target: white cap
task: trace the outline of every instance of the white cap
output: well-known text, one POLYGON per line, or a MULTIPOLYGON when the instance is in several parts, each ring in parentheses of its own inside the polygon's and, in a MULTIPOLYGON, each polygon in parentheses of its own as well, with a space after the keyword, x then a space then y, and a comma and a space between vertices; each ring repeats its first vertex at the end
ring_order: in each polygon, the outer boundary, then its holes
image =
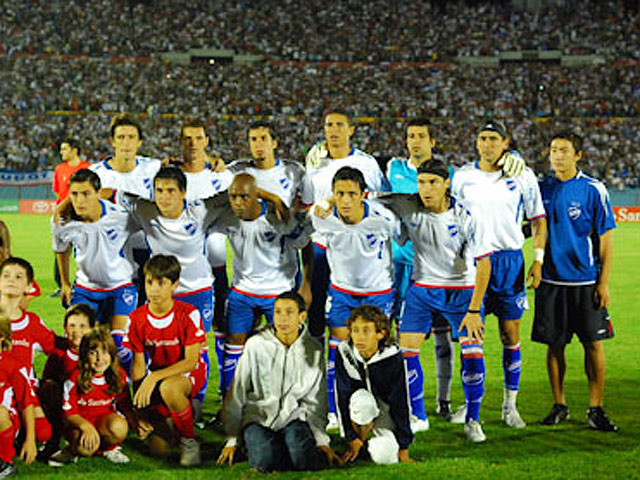
POLYGON ((372 394, 367 389, 359 389, 351 395, 349 404, 350 418, 352 421, 358 425, 366 425, 372 422, 379 414, 379 409, 376 401, 372 394))

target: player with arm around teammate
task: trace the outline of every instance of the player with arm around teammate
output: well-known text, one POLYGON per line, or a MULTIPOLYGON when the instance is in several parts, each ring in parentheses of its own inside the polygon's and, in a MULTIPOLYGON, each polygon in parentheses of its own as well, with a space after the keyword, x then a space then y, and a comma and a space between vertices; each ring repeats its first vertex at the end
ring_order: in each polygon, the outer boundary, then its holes
MULTIPOLYGON (((476 147, 479 159, 460 168, 455 174, 452 181, 452 196, 476 218, 481 219, 485 246, 491 251, 491 274, 485 300, 485 314, 493 313, 498 318, 503 351, 502 359, 504 378, 502 417, 507 426, 523 429, 526 425, 515 406, 519 388, 522 360, 520 345, 520 321, 527 306, 525 286, 525 268, 522 250, 525 238, 520 227, 524 216, 532 222, 534 253, 543 249, 546 241, 546 220, 537 180, 532 170, 526 167, 522 173, 513 177, 505 176, 499 164, 508 151, 510 140, 505 125, 494 119, 481 126, 476 138, 476 147)), ((536 255, 527 275, 534 287, 539 284, 541 272, 541 259, 536 255)))
POLYGON ((612 258, 614 219, 607 190, 601 182, 583 173, 577 166, 582 157, 582 138, 572 132, 559 132, 553 136, 550 147, 550 161, 555 175, 541 181, 540 186, 549 224, 548 235, 542 270, 542 279, 535 296, 535 313, 532 334, 533 340, 547 345, 547 367, 554 403, 551 412, 540 422, 544 425, 555 425, 570 418, 564 390, 564 378, 566 370, 565 348, 575 333, 583 345, 589 396, 588 422, 592 429, 613 433, 619 429, 608 417, 603 408, 605 376, 605 360, 602 340, 613 338, 613 330, 607 310, 610 301, 609 280, 612 258))
POLYGON ((420 420, 426 419, 423 389, 424 378, 420 361, 420 346, 436 319, 446 321, 460 341, 462 362, 462 380, 466 403, 465 431, 470 441, 479 442, 486 440, 479 421, 480 406, 484 390, 484 369, 483 350, 484 331, 483 300, 491 271, 490 252, 483 244, 482 224, 464 208, 456 204, 449 195, 449 170, 443 162, 430 159, 419 166, 417 172, 418 194, 386 197, 381 199, 403 221, 403 228, 414 244, 414 264, 412 282, 403 305, 399 329, 399 341, 406 363, 409 379, 409 391, 413 415, 412 428, 419 432, 420 420))

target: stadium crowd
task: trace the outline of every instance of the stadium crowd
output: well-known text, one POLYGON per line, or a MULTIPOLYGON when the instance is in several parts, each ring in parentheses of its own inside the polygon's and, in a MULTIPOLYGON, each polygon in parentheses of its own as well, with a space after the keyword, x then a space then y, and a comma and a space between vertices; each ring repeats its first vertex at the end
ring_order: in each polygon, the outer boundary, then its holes
POLYGON ((495 55, 498 51, 528 49, 558 49, 566 53, 602 53, 621 58, 638 58, 638 20, 637 3, 619 0, 579 2, 568 0, 541 11, 516 10, 509 1, 483 2, 479 5, 470 1, 390 2, 380 0, 361 2, 354 0, 332 4, 316 0, 306 2, 280 1, 213 2, 199 1, 185 3, 178 0, 159 2, 140 1, 116 2, 105 0, 86 2, 81 0, 37 2, 3 0, 2 7, 5 17, 0 30, 0 44, 5 52, 51 53, 101 55, 147 55, 169 51, 185 51, 191 48, 222 48, 265 55, 271 58, 312 61, 365 61, 370 62, 429 61, 435 58, 450 59, 459 55, 495 55))
POLYGON ((0 168, 27 170, 47 168, 59 162, 56 142, 68 133, 82 140, 83 155, 91 162, 110 154, 106 133, 111 111, 146 112, 144 154, 158 158, 177 153, 178 122, 172 115, 201 117, 210 123, 213 147, 227 162, 249 155, 242 133, 257 115, 267 115, 277 126, 280 146, 278 152, 283 158, 300 159, 321 134, 321 114, 328 105, 347 105, 360 121, 355 138, 359 147, 381 159, 404 154, 402 132, 407 118, 425 114, 434 120, 438 149, 446 162, 460 165, 475 154, 472 138, 465 133, 484 118, 494 116, 506 119, 522 152, 532 164, 547 164, 542 147, 550 128, 572 124, 586 137, 585 152, 594 174, 619 188, 638 186, 637 118, 640 113, 640 75, 634 66, 596 65, 580 69, 515 65, 481 69, 455 64, 439 66, 352 66, 303 63, 211 66, 175 66, 158 61, 142 62, 20 56, 2 61, 0 95, 9 120, 0 124, 0 168), (486 81, 476 82, 480 73, 486 81), (68 112, 56 116, 55 111, 68 112))

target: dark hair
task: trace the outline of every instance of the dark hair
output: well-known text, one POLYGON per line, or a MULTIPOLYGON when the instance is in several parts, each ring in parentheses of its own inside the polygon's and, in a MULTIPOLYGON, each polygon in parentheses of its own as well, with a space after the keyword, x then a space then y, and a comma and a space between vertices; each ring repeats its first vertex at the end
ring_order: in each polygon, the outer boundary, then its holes
POLYGON ((83 336, 79 347, 78 364, 79 374, 77 382, 78 390, 82 393, 86 393, 92 390, 92 383, 93 373, 90 364, 89 357, 89 353, 97 348, 101 345, 104 345, 111 357, 111 363, 104 374, 105 380, 109 386, 107 392, 111 394, 117 394, 121 392, 123 388, 123 380, 120 375, 117 348, 110 332, 105 327, 99 327, 88 332, 83 336))
POLYGON ((276 139, 276 136, 273 127, 270 123, 260 120, 262 121, 256 121, 251 123, 248 128, 247 131, 247 139, 249 136, 249 134, 251 130, 253 130, 263 128, 267 129, 272 139, 276 139))
POLYGON ((361 171, 357 169, 347 166, 346 166, 339 169, 334 176, 332 180, 332 188, 335 186, 336 182, 348 180, 357 183, 360 187, 361 192, 364 192, 366 188, 366 183, 363 175, 361 171))
POLYGON ((79 154, 81 150, 80 148, 80 144, 77 140, 73 138, 68 137, 59 142, 59 149, 64 143, 68 144, 71 149, 74 149, 77 150, 79 154))
POLYGON ((478 131, 478 135, 484 131, 491 131, 497 133, 501 136, 503 140, 509 138, 509 134, 507 129, 504 123, 498 120, 494 119, 490 119, 490 120, 484 123, 482 127, 478 131))
POLYGON ((583 138, 578 134, 569 130, 562 130, 564 131, 559 131, 553 134, 551 141, 555 139, 564 139, 569 141, 572 145, 576 153, 582 152, 583 144, 583 138))
POLYGON ((384 313, 380 307, 372 305, 360 305, 352 310, 347 320, 347 325, 349 329, 357 318, 361 318, 365 321, 375 323, 376 332, 384 332, 384 337, 380 340, 379 345, 380 349, 391 344, 392 343, 391 332, 391 324, 389 318, 384 313))
POLYGON ((67 324, 68 318, 74 315, 79 315, 83 316, 87 318, 89 322, 89 325, 92 329, 95 325, 96 321, 96 312, 90 305, 83 303, 79 303, 69 307, 66 311, 64 316, 63 327, 66 328, 67 324))
POLYGON ((69 180, 69 185, 72 183, 80 183, 89 182, 95 191, 99 191, 101 187, 101 183, 100 178, 94 171, 87 169, 80 169, 71 176, 69 180))
POLYGON ((417 126, 422 127, 427 127, 430 133, 431 133, 432 125, 429 119, 425 117, 415 117, 417 118, 413 118, 407 122, 406 127, 407 132, 409 127, 415 127, 417 126))
POLYGON ((328 115, 334 114, 341 115, 347 118, 347 121, 348 125, 353 126, 354 124, 352 116, 346 109, 338 108, 332 108, 325 110, 324 117, 325 121, 328 115))
POLYGON ((181 127, 180 136, 183 137, 185 128, 199 128, 203 129, 205 137, 209 137, 206 124, 202 120, 198 119, 189 119, 184 121, 181 127))
POLYGON ((149 275, 157 279, 168 278, 173 283, 179 280, 181 271, 181 265, 175 256, 158 254, 151 257, 145 264, 143 268, 144 275, 149 275))
POLYGON ((112 139, 115 135, 116 127, 123 126, 132 126, 136 128, 141 141, 143 139, 143 135, 141 126, 138 120, 132 115, 128 113, 120 113, 113 117, 109 128, 111 137, 112 139))
POLYGON ((26 260, 20 257, 9 257, 3 261, 0 265, 0 272, 2 272, 6 266, 11 265, 16 265, 22 267, 25 271, 27 275, 27 279, 29 283, 33 282, 34 278, 34 271, 32 265, 26 260))
POLYGON ((446 164, 440 160, 435 159, 431 159, 426 161, 419 165, 417 171, 418 175, 423 174, 432 174, 437 175, 441 177, 446 180, 446 179, 450 178, 450 173, 448 168, 446 164))
POLYGON ((290 290, 282 293, 277 296, 274 302, 274 306, 278 300, 292 300, 297 303, 299 312, 303 312, 306 311, 306 305, 304 300, 298 292, 294 290, 290 290))
POLYGON ((180 169, 174 166, 161 167, 154 178, 154 188, 158 179, 164 179, 175 180, 180 191, 186 192, 187 184, 187 180, 184 172, 180 169))

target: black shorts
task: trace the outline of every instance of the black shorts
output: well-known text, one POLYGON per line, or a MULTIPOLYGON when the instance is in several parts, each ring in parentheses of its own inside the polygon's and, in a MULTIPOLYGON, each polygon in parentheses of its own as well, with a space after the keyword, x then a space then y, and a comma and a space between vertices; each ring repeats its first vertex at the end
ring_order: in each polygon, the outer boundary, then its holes
POLYGON ((615 335, 606 308, 598 308, 594 299, 595 285, 566 286, 547 283, 543 281, 535 291, 535 312, 531 339, 534 341, 554 346, 562 346, 570 343, 574 332, 582 343, 592 342, 611 338, 615 335))

